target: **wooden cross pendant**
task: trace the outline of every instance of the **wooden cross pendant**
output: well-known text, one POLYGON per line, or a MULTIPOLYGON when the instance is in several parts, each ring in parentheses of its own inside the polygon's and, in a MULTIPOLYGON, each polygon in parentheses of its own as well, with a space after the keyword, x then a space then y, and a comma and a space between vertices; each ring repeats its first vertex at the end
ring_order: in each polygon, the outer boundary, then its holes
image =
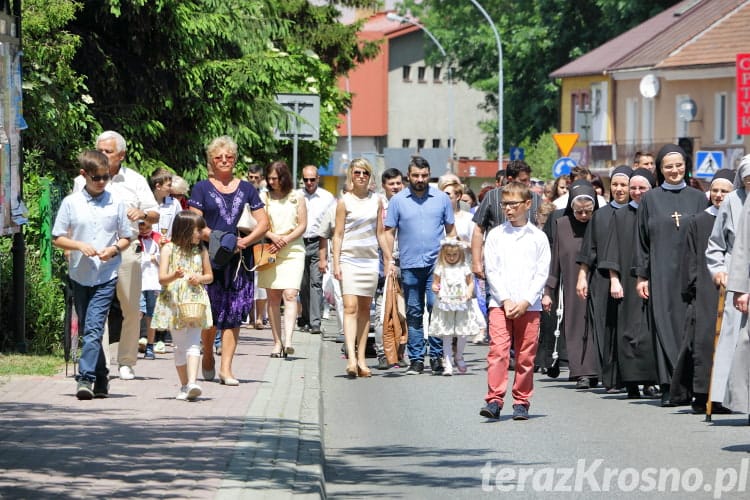
POLYGON ((681 214, 676 211, 671 215, 671 218, 673 218, 675 222, 676 228, 679 228, 680 226, 680 220, 681 214))

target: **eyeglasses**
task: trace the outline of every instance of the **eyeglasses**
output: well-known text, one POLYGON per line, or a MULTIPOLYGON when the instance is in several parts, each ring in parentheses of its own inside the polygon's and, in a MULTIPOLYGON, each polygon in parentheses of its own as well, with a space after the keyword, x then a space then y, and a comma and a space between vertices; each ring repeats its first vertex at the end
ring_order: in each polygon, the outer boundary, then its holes
POLYGON ((504 201, 500 203, 503 208, 508 208, 515 209, 521 204, 525 202, 523 201, 504 201))
POLYGON ((223 160, 225 160, 228 162, 234 161, 235 157, 236 156, 229 154, 221 154, 223 155, 218 155, 213 157, 213 161, 219 162, 223 160))
POLYGON ((370 173, 366 171, 362 170, 356 170, 352 171, 352 173, 353 176, 358 176, 369 177, 370 175, 370 173))
POLYGON ((317 178, 303 178, 303 181, 307 183, 309 182, 313 182, 317 181, 317 178))
POLYGON ((97 182, 105 181, 105 182, 110 180, 111 176, 109 174, 101 175, 93 175, 87 174, 92 181, 97 182))
POLYGON ((574 210, 574 214, 577 215, 589 215, 593 214, 594 209, 581 209, 579 210, 574 210))

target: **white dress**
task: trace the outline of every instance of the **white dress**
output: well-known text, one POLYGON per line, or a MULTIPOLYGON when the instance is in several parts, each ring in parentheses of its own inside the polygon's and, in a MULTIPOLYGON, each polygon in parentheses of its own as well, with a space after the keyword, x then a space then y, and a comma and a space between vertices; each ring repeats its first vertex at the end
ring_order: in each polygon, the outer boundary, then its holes
POLYGON ((480 326, 470 300, 465 299, 468 289, 466 282, 466 277, 471 274, 470 268, 465 264, 460 265, 444 266, 438 264, 435 269, 434 274, 440 276, 440 289, 437 295, 432 314, 432 318, 429 328, 430 335, 438 337, 455 336, 475 336, 479 330, 480 326))

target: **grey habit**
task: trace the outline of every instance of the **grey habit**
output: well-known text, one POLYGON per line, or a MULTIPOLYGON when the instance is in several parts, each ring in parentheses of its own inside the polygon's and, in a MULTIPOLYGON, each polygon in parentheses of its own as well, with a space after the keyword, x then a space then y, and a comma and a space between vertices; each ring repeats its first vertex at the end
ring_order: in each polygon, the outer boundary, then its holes
POLYGON ((750 335, 747 324, 747 317, 739 313, 732 305, 733 296, 729 291, 750 293, 750 274, 748 270, 750 262, 750 213, 750 207, 743 207, 747 195, 742 182, 743 177, 750 175, 750 155, 746 155, 740 163, 735 181, 736 190, 729 194, 720 207, 706 251, 707 266, 712 276, 720 272, 728 272, 727 293, 721 332, 714 356, 711 389, 711 400, 722 401, 727 408, 744 413, 750 413, 750 335))

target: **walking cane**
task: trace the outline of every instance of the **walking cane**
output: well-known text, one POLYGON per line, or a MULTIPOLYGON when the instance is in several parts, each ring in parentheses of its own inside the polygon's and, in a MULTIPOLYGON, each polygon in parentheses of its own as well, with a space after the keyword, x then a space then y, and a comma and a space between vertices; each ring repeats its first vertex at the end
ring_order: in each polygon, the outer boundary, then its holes
POLYGON ((555 328, 554 335, 555 339, 552 356, 552 363, 547 371, 547 375, 553 378, 557 378, 560 373, 558 345, 558 341, 561 334, 560 328, 563 316, 563 289, 560 285, 558 297, 558 306, 556 311, 557 319, 556 330, 555 328))
POLYGON ((705 422, 712 422, 712 408, 711 387, 713 379, 713 375, 715 359, 716 349, 720 335, 723 319, 726 296, 726 288, 721 284, 719 291, 717 318, 715 324, 715 334, 713 346, 712 363, 712 369, 710 374, 708 395, 706 403, 706 413, 705 422))

